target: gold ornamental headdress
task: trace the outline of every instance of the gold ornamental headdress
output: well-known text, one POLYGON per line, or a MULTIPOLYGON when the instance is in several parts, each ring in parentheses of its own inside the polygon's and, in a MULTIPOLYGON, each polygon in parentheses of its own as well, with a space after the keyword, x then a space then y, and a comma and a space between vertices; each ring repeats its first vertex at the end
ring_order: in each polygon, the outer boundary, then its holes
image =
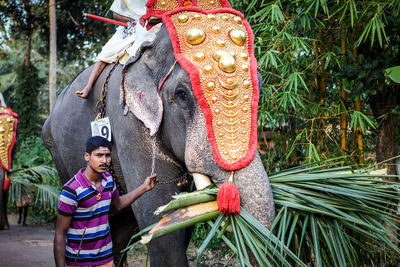
POLYGON ((259 93, 258 88, 257 62, 254 56, 253 39, 252 29, 241 13, 231 8, 205 9, 193 6, 190 7, 182 7, 168 12, 163 15, 163 21, 167 28, 173 45, 175 58, 188 73, 190 77, 194 94, 202 110, 206 120, 207 133, 216 162, 223 168, 230 171, 237 170, 246 166, 253 160, 257 147, 257 113, 259 93))
POLYGON ((11 109, 6 107, 0 106, 0 167, 7 171, 11 171, 11 156, 12 150, 16 140, 16 130, 18 119, 18 115, 11 110, 11 109))

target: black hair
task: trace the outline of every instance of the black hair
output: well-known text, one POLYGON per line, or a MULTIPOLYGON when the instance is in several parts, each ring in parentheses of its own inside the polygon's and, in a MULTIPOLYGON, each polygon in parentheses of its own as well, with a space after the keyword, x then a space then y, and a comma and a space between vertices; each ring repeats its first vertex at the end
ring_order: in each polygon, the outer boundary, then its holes
POLYGON ((109 148, 110 152, 112 149, 112 144, 106 138, 99 136, 95 136, 88 138, 86 142, 86 152, 90 154, 91 154, 91 152, 99 148, 100 147, 105 147, 109 148))

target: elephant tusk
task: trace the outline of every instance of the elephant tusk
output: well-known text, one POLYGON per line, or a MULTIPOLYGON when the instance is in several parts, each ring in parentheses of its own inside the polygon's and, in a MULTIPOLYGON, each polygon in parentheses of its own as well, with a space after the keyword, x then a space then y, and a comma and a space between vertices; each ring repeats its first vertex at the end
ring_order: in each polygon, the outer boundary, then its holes
POLYGON ((198 173, 193 173, 193 179, 196 186, 197 190, 200 190, 206 187, 211 184, 211 181, 209 177, 205 175, 198 173))

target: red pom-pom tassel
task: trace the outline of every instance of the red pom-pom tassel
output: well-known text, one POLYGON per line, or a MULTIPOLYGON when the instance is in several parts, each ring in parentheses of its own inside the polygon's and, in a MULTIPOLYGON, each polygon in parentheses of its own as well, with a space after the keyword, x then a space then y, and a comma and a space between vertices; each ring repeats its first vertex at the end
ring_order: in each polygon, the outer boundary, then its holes
POLYGON ((236 213, 240 213, 240 196, 239 192, 237 188, 233 183, 229 182, 225 183, 223 183, 220 188, 217 197, 217 202, 220 213, 229 214, 236 213))
POLYGON ((4 187, 3 188, 4 192, 8 192, 10 183, 10 180, 7 176, 4 181, 4 187))

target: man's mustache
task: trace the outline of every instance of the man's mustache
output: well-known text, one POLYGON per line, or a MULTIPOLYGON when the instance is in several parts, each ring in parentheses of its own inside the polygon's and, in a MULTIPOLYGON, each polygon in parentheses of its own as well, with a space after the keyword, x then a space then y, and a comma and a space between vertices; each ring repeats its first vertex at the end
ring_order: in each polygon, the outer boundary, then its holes
POLYGON ((104 167, 108 168, 110 166, 107 164, 102 164, 98 166, 100 167, 104 167))

